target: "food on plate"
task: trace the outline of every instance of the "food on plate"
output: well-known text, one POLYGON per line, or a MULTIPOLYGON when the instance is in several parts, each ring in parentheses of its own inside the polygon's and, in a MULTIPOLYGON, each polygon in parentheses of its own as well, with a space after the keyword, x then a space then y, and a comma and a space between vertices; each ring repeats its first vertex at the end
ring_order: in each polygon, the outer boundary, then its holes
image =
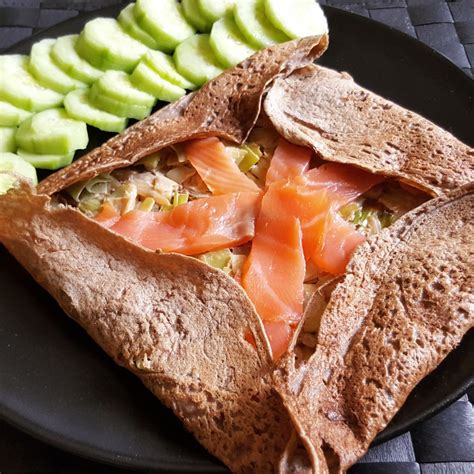
POLYGON ((98 79, 103 74, 102 70, 94 67, 88 62, 79 56, 76 50, 76 46, 79 35, 67 35, 57 39, 51 51, 51 55, 55 63, 66 73, 73 78, 90 85, 98 79))
MULTIPOLYGON (((45 39, 32 46, 30 57, 18 55, 0 56, 0 67, 9 71, 13 78, 2 78, 0 86, 0 126, 19 126, 32 113, 64 106, 70 116, 106 132, 120 132, 128 125, 128 119, 140 120, 149 116, 156 101, 173 102, 222 73, 224 69, 236 65, 266 45, 289 40, 288 36, 269 24, 263 2, 253 4, 238 11, 234 1, 180 2, 176 0, 140 0, 125 7, 116 20, 112 18, 97 18, 87 23, 79 35, 69 35, 54 39, 45 39), (256 23, 250 19, 253 9, 258 13, 256 23), (256 29, 248 44, 245 35, 256 29), (194 24, 198 30, 212 35, 196 34, 194 24)), ((31 162, 53 167, 53 163, 69 163, 69 153, 58 155, 54 149, 44 150, 44 157, 27 148, 17 148, 10 142, 4 150, 28 154, 31 162)), ((323 36, 327 31, 326 25, 314 24, 310 34, 323 36)), ((309 34, 307 21, 303 21, 304 27, 295 30, 295 37, 309 34)))
MULTIPOLYGON (((349 76, 310 64, 327 49, 327 34, 270 47, 161 110, 41 182, 35 191, 27 181, 0 197, 0 241, 34 277, 116 362, 135 373, 160 400, 174 411, 196 438, 234 472, 324 472, 345 470, 365 452, 374 436, 385 427, 416 384, 439 364, 474 324, 468 281, 472 261, 474 156, 472 149, 427 120, 356 85, 349 76)), ((276 18, 290 31, 295 19, 276 18)), ((199 1, 200 12, 211 6, 212 2, 199 1)), ((269 10, 282 2, 264 2, 269 10)))
POLYGON ((64 100, 64 106, 69 116, 79 121, 82 121, 101 130, 111 132, 121 132, 127 127, 128 119, 99 109, 94 106, 90 98, 87 90, 79 89, 69 93, 64 100))
POLYGON ((56 42, 54 39, 46 39, 34 44, 31 50, 29 69, 32 74, 41 85, 62 94, 66 94, 72 90, 87 87, 87 84, 71 77, 58 66, 54 62, 52 58, 52 51, 56 42))
POLYGON ((36 171, 34 167, 26 161, 14 154, 9 152, 3 153, 0 153, 0 195, 5 193, 14 186, 17 181, 17 177, 20 176, 30 180, 32 185, 36 185, 38 181, 36 171))
POLYGON ((139 41, 148 47, 152 49, 158 49, 159 45, 158 41, 140 26, 137 21, 135 15, 135 4, 132 3, 122 10, 118 17, 118 21, 122 27, 130 36, 139 41))
MULTIPOLYGON (((328 305, 322 316, 315 349, 309 358, 295 358, 296 352, 288 355, 274 375, 275 384, 294 423, 300 443, 305 446, 311 472, 344 472, 363 455, 378 432, 382 430, 403 404, 412 388, 437 366, 460 342, 464 334, 474 326, 472 287, 472 274, 474 239, 474 186, 470 184, 424 204, 408 214, 384 232, 361 246, 349 264, 344 280, 335 287, 328 305)), ((287 448, 281 463, 282 472, 293 472, 302 461, 298 457, 298 443, 292 442, 287 448)))
POLYGON ((199 34, 188 38, 177 47, 174 56, 176 67, 180 74, 199 86, 201 86, 210 80, 223 72, 223 66, 218 61, 210 45, 210 36, 207 34, 199 34))
POLYGON ((79 149, 86 149, 88 142, 88 135, 86 123, 70 118, 64 109, 51 109, 39 113, 31 117, 21 124, 16 134, 16 141, 19 147, 27 151, 40 154, 44 153, 67 154, 79 149))
POLYGON ((28 57, 23 55, 5 55, 0 57, 0 70, 9 72, 0 76, 0 99, 6 101, 19 108, 25 109, 32 112, 38 112, 43 110, 60 106, 63 100, 63 95, 42 86, 38 83, 30 73, 28 69, 29 61, 28 57))
POLYGON ((16 144, 15 137, 17 130, 15 127, 0 127, 0 152, 14 152, 16 148, 16 144))
POLYGON ((36 153, 19 148, 18 148, 16 152, 18 155, 37 169, 52 170, 56 170, 67 166, 72 163, 75 154, 74 151, 64 154, 50 155, 52 154, 42 154, 36 153))
POLYGON ((129 75, 121 71, 107 71, 92 85, 89 95, 91 102, 100 109, 118 116, 128 118, 143 119, 149 115, 155 103, 155 97, 135 87, 132 83, 129 75))
POLYGON ((211 30, 209 42, 213 52, 220 63, 227 68, 231 68, 256 52, 257 49, 248 44, 240 32, 234 20, 231 16, 227 16, 215 22, 211 30))
POLYGON ((17 107, 10 103, 5 101, 0 101, 0 127, 14 127, 19 125, 25 120, 30 117, 32 113, 24 109, 17 107))
POLYGON ((153 37, 158 44, 158 49, 167 52, 171 52, 182 42, 195 33, 194 28, 187 22, 182 10, 182 5, 174 0, 161 0, 158 5, 155 0, 137 0, 134 9, 135 17, 139 25, 153 37))
POLYGON ((148 49, 144 44, 136 40, 127 34, 116 20, 111 18, 97 18, 87 23, 78 38, 75 47, 78 54, 93 66, 99 69, 106 70, 110 69, 131 72, 148 49))

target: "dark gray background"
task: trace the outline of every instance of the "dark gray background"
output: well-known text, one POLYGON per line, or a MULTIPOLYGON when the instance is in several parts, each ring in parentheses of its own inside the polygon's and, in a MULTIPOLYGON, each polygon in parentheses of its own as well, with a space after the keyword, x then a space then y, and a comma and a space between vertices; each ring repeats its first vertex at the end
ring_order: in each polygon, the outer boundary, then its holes
MULTIPOLYGON (((470 393, 436 416, 398 438, 372 449, 360 463, 352 469, 351 473, 420 473, 427 474, 474 473, 474 389, 470 393)), ((338 7, 383 22, 423 41, 446 56, 469 75, 474 73, 474 0, 466 0, 449 2, 426 0, 327 0, 319 3, 338 7)), ((27 472, 82 473, 116 473, 127 472, 78 458, 43 444, 0 421, 0 473, 27 472)), ((61 0, 0 0, 0 51, 40 30, 77 15, 81 12, 129 2, 116 0, 69 1, 61 0)))

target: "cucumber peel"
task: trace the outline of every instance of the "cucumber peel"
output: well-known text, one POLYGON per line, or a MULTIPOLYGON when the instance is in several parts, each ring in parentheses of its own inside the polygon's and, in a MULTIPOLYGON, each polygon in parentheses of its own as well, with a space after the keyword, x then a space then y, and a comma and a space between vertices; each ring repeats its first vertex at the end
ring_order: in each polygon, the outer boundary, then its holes
POLYGON ((273 26, 266 16, 265 9, 264 0, 246 0, 237 2, 234 13, 234 19, 239 29, 248 42, 258 48, 265 48, 275 44, 281 43, 291 40, 287 35, 273 26))
POLYGON ((203 16, 205 16, 212 24, 224 16, 231 11, 235 4, 237 0, 195 0, 203 16))
POLYGON ((39 154, 51 154, 64 155, 76 150, 86 148, 88 143, 88 135, 86 123, 70 118, 65 109, 51 109, 39 113, 33 116, 21 124, 16 134, 16 140, 18 147, 28 152, 39 154))
POLYGON ((183 12, 185 16, 189 23, 193 26, 199 31, 203 33, 207 33, 211 30, 212 26, 212 22, 210 21, 202 14, 198 4, 197 4, 196 0, 182 0, 183 12))
POLYGON ((196 85, 188 80, 178 72, 172 57, 159 51, 151 51, 141 60, 146 64, 153 69, 164 79, 181 88, 189 90, 193 90, 198 89, 196 85))
POLYGON ((65 94, 72 90, 88 86, 84 83, 73 78, 66 73, 58 66, 53 62, 51 52, 57 40, 51 39, 45 39, 33 45, 31 52, 29 68, 32 74, 41 86, 51 89, 62 94, 65 94))
POLYGON ((76 49, 79 55, 95 67, 104 70, 113 69, 131 72, 138 63, 143 55, 148 51, 147 47, 127 34, 116 20, 111 18, 98 18, 87 23, 79 36, 76 45, 76 49))
POLYGON ((64 100, 64 105, 69 115, 77 120, 80 120, 103 131, 114 132, 121 132, 127 127, 127 119, 122 117, 117 116, 101 110, 95 107, 94 106, 89 99, 87 90, 83 89, 79 89, 69 93, 64 100))
POLYGON ((162 101, 173 102, 186 94, 186 90, 178 86, 161 77, 158 73, 147 64, 142 61, 131 75, 131 82, 138 88, 152 95, 162 101))
POLYGON ((37 169, 56 170, 67 166, 71 164, 74 158, 74 152, 69 153, 64 155, 56 155, 38 154, 32 153, 18 148, 17 154, 24 160, 33 167, 37 169))
POLYGON ((19 108, 8 102, 0 101, 0 127, 13 127, 17 126, 30 117, 32 113, 26 110, 19 108))
POLYGON ((37 175, 35 168, 25 160, 13 153, 0 153, 0 194, 4 193, 14 186, 17 181, 16 177, 8 173, 22 176, 32 181, 32 184, 36 186, 38 182, 37 175))
POLYGON ((248 44, 238 28, 235 22, 231 16, 227 16, 215 22, 212 28, 210 38, 210 45, 215 55, 222 65, 227 68, 233 67, 255 53, 257 50, 248 44))
POLYGON ((118 21, 122 27, 130 36, 139 41, 148 47, 152 49, 158 49, 159 45, 157 41, 146 31, 138 25, 134 15, 134 4, 132 3, 122 10, 118 18, 118 21))
POLYGON ((5 100, 16 106, 33 112, 37 112, 58 106, 62 103, 64 96, 50 89, 42 87, 28 71, 29 60, 27 56, 19 55, 6 55, 0 57, 0 70, 9 72, 0 76, 0 100, 5 100))
POLYGON ((160 0, 159 6, 155 0, 137 0, 134 9, 135 18, 140 26, 152 36, 159 43, 159 49, 168 52, 172 52, 181 42, 195 33, 195 29, 187 22, 182 10, 182 6, 174 0, 160 0))
POLYGON ((282 31, 293 39, 309 36, 315 36, 322 35, 328 32, 328 24, 320 5, 313 0, 293 0, 290 2, 287 0, 264 0, 265 11, 268 18, 276 28, 282 31))
POLYGON ((0 127, 0 153, 10 152, 14 152, 16 149, 16 141, 15 136, 17 131, 16 127, 0 127))
POLYGON ((223 71, 222 67, 215 56, 210 45, 210 36, 207 34, 199 34, 191 37, 182 42, 176 49, 174 56, 176 66, 179 73, 197 85, 200 86, 220 75, 223 71))
POLYGON ((52 49, 51 54, 54 62, 65 72, 72 77, 87 84, 91 84, 97 80, 103 73, 103 71, 94 67, 88 62, 80 57, 76 50, 76 45, 79 35, 69 35, 58 38, 52 49))

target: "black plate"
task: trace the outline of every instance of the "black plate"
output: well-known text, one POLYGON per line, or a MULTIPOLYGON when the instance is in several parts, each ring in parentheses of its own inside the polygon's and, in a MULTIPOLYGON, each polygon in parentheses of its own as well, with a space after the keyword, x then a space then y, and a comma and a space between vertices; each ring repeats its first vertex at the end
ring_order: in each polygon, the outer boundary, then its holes
MULTIPOLYGON (((56 304, 4 250, 0 250, 0 416, 30 434, 73 453, 125 467, 187 472, 223 472, 222 465, 206 453, 192 437, 184 431, 177 419, 167 410, 129 373, 113 364, 76 324, 66 318, 56 304)), ((335 9, 326 8, 331 30, 331 46, 320 63, 334 68, 350 72, 359 83, 424 115, 452 132, 465 142, 473 144, 472 125, 474 121, 474 90, 472 81, 446 59, 412 38, 376 22, 335 9)), ((471 385, 474 371, 474 333, 470 333, 439 368, 419 385, 388 428, 378 436, 377 442, 382 442, 409 429, 412 425, 431 415, 459 397, 471 385)), ((45 37, 55 37, 80 31, 85 22, 99 14, 91 13, 63 23, 12 48, 10 52, 28 52, 33 42, 45 37)), ((117 15, 117 7, 98 12, 103 16, 117 15)), ((104 135, 93 135, 94 143, 104 139, 104 135)))

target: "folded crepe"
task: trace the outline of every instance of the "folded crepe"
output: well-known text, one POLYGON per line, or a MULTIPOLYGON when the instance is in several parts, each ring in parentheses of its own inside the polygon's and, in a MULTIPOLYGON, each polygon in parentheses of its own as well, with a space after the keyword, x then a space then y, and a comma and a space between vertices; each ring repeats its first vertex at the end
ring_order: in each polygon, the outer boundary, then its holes
MULTIPOLYGON (((430 295, 431 286, 420 278, 420 268, 405 264, 404 255, 413 256, 408 262, 432 262, 430 248, 437 248, 444 259, 455 241, 466 257, 466 228, 472 217, 472 194, 464 189, 407 214, 392 228, 364 244, 350 264, 348 275, 337 287, 322 318, 315 354, 326 353, 320 371, 316 355, 299 367, 290 352, 276 373, 269 343, 261 321, 247 295, 232 278, 193 258, 152 252, 107 229, 70 206, 55 203, 49 197, 75 183, 130 165, 161 149, 194 138, 217 136, 235 143, 244 143, 261 114, 262 102, 273 127, 288 141, 310 146, 322 160, 342 162, 403 181, 437 196, 473 181, 473 150, 430 122, 358 87, 349 77, 313 65, 297 71, 325 51, 327 37, 300 40, 265 50, 217 78, 198 92, 188 96, 134 126, 41 183, 36 194, 26 184, 0 198, 0 241, 57 301, 68 315, 75 319, 116 362, 134 372, 173 411, 204 446, 235 472, 269 472, 294 469, 289 449, 296 444, 293 426, 304 443, 309 469, 332 469, 325 447, 336 454, 336 468, 344 469, 358 458, 378 431, 382 430, 417 382, 437 365, 473 322, 472 308, 447 312, 441 303, 430 306, 430 319, 447 322, 439 327, 444 337, 424 338, 428 316, 413 318, 412 326, 415 345, 409 345, 404 355, 404 332, 393 331, 394 364, 411 362, 411 370, 398 384, 397 371, 374 373, 370 386, 388 395, 390 403, 378 407, 374 423, 361 396, 334 382, 326 394, 325 381, 335 372, 341 382, 360 375, 358 353, 347 350, 365 328, 371 329, 372 316, 363 295, 350 306, 351 296, 363 290, 401 300, 406 307, 419 304, 419 294, 399 285, 391 286, 391 275, 406 275, 407 283, 415 278, 422 294, 430 295), (350 401, 351 417, 361 413, 362 438, 350 417, 347 431, 356 441, 340 448, 327 433, 337 433, 317 415, 325 404, 340 403, 336 423, 350 401), (429 221, 438 222, 445 207, 455 216, 451 242, 430 227, 429 221), (320 78, 326 92, 316 114, 311 113, 320 78), (363 94, 368 104, 363 121, 357 119, 358 101, 363 94), (464 162, 463 168, 437 151, 445 148, 464 162), (337 123, 321 125, 321 116, 329 117, 331 109, 337 123), (345 336, 334 349, 327 342, 338 335, 345 336), (394 132, 393 123, 404 119, 407 126, 394 132), (345 114, 353 107, 351 119, 343 125, 345 114), (392 266, 380 265, 393 253, 392 266), (422 242, 425 235, 433 237, 429 247, 422 242), (416 136, 410 133, 409 121, 417 130, 416 136), (333 314, 332 306, 346 307, 333 314), (365 290, 366 279, 374 282, 365 290), (422 346, 415 343, 419 332, 422 346), (291 99, 294 117, 289 116, 291 99), (371 153, 363 152, 370 142, 371 153)), ((451 257, 439 271, 446 276, 446 291, 462 299, 463 279, 458 262, 451 257)), ((405 329, 406 314, 394 312, 389 327, 405 329)), ((382 311, 379 323, 381 332, 385 315, 382 311)), ((368 347, 380 348, 370 339, 368 347)))

